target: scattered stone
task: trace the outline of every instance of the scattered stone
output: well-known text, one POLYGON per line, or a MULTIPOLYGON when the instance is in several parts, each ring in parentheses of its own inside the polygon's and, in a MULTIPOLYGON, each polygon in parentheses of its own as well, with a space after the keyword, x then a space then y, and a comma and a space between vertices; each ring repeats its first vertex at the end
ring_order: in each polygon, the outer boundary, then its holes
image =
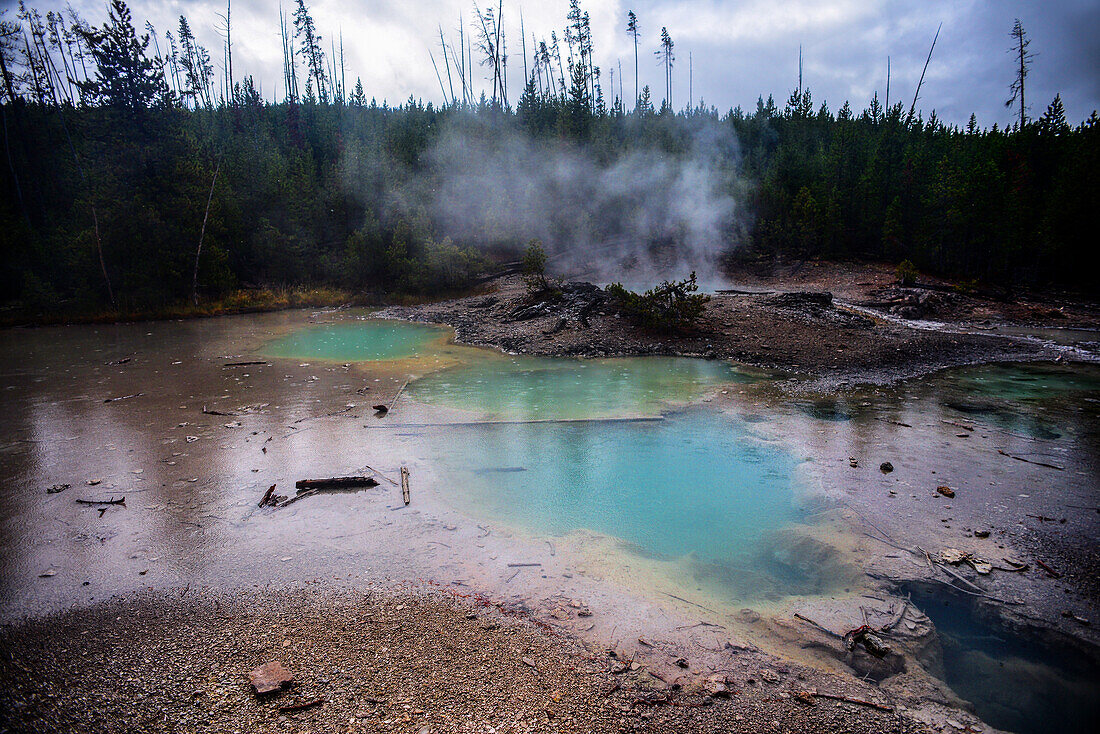
POLYGON ((68 489, 72 485, 68 484, 55 484, 48 488, 47 491, 48 494, 54 494, 59 493, 68 489))
POLYGON ((293 684, 294 678, 279 661, 271 661, 250 671, 248 675, 252 688, 257 695, 262 695, 284 689, 293 684))
POLYGON ((989 530, 974 530, 974 536, 978 538, 987 538, 991 535, 989 530))
POLYGON ((769 683, 779 683, 782 677, 776 672, 766 668, 759 670, 759 675, 762 680, 769 683))
POLYGON ((956 496, 954 491, 951 487, 941 485, 937 487, 937 492, 942 495, 949 498, 953 498, 956 496))
POLYGON ((688 669, 689 665, 686 659, 682 657, 680 657, 673 663, 677 666, 684 669, 688 669))
POLYGON ((1090 624, 1089 620, 1081 617, 1077 615, 1070 610, 1065 610, 1062 612, 1062 616, 1077 622, 1082 625, 1089 626, 1090 624))
POLYGON ((879 468, 882 473, 887 474, 894 470, 892 463, 888 461, 881 463, 879 468))
POLYGON ((714 675, 707 678, 703 686, 705 692, 708 697, 728 699, 731 695, 724 675, 714 675))

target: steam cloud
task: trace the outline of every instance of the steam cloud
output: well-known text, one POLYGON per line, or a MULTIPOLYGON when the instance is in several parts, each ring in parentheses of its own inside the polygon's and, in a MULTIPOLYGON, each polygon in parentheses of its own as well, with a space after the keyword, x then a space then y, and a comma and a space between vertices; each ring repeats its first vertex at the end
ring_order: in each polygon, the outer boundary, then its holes
POLYGON ((652 148, 602 155, 559 140, 536 139, 510 125, 493 125, 474 117, 457 117, 447 122, 425 159, 431 183, 414 180, 413 189, 400 198, 397 207, 421 206, 431 216, 438 234, 466 244, 526 243, 534 237, 542 241, 555 272, 598 280, 620 280, 638 285, 685 276, 694 269, 703 283, 719 281, 717 261, 744 229, 733 193, 738 185, 739 147, 731 129, 714 121, 673 120, 676 155, 652 148))

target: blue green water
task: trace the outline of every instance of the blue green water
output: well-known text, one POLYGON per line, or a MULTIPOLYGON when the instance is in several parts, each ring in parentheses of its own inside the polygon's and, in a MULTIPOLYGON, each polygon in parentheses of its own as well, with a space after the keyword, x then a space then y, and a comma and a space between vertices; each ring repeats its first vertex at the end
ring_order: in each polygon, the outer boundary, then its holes
MULTIPOLYGON (((443 490, 459 504, 508 523, 555 535, 583 528, 623 539, 644 555, 665 559, 687 558, 700 565, 716 564, 731 569, 757 566, 766 535, 804 517, 795 500, 794 456, 751 438, 744 425, 713 411, 694 409, 669 415, 661 421, 462 425, 430 434, 429 457, 449 477, 443 490)), ((771 579, 759 591, 773 590, 775 580, 771 579)))
POLYGON ((670 403, 691 400, 720 385, 749 382, 751 378, 724 361, 658 357, 589 360, 514 357, 480 361, 428 375, 410 385, 410 394, 424 402, 475 411, 499 419, 557 419, 602 417, 658 413, 670 403))
POLYGON ((299 359, 319 359, 346 362, 390 360, 417 356, 427 351, 432 343, 445 338, 446 330, 439 327, 403 322, 364 321, 352 323, 315 326, 300 330, 266 344, 262 351, 269 356, 299 359))
MULTIPOLYGON (((470 513, 538 532, 559 535, 583 529, 619 539, 638 555, 685 562, 698 577, 714 581, 737 599, 794 592, 781 570, 767 568, 765 542, 773 532, 803 517, 795 502, 794 456, 750 437, 747 424, 699 407, 661 417, 662 413, 725 386, 758 380, 724 361, 659 357, 588 360, 504 355, 486 350, 452 348, 447 355, 459 364, 412 381, 407 394, 422 403, 466 410, 474 415, 470 422, 430 428, 422 434, 425 457, 443 481, 438 489, 470 513), (602 420, 640 417, 659 417, 655 420, 602 420)), ((345 361, 394 359, 435 354, 446 344, 439 329, 400 322, 364 322, 308 328, 267 346, 268 354, 345 361)))

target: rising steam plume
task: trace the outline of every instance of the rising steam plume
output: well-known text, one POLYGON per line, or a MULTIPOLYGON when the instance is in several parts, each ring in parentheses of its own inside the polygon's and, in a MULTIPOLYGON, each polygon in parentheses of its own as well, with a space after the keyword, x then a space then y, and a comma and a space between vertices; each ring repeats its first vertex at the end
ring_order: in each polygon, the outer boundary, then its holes
POLYGON ((389 215, 406 215, 415 208, 428 214, 438 234, 465 244, 490 246, 505 243, 521 246, 537 237, 550 255, 550 268, 560 273, 588 279, 642 284, 682 277, 695 270, 704 284, 721 281, 717 265, 720 256, 738 241, 746 225, 735 197, 740 185, 738 144, 730 127, 708 118, 670 120, 665 146, 636 147, 620 153, 590 150, 556 138, 538 140, 508 121, 492 123, 478 116, 463 115, 449 118, 423 160, 427 173, 416 177, 394 199, 389 215))

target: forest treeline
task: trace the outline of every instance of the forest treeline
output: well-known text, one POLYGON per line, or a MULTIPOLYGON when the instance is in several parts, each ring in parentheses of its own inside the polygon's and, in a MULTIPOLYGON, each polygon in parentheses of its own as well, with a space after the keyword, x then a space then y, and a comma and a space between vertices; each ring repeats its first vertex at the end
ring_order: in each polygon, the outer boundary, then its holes
POLYGON ((662 28, 662 63, 667 64, 665 99, 656 107, 648 87, 638 91, 637 103, 624 104, 620 90, 605 96, 594 60, 587 15, 574 0, 564 36, 524 49, 526 88, 514 104, 508 100, 500 12, 477 16, 480 31, 454 45, 441 38, 443 106, 411 99, 395 107, 369 98, 361 81, 346 86, 342 51, 325 46, 303 0, 283 20, 285 98, 265 101, 252 77, 233 78, 228 13, 225 76, 217 85, 209 52, 197 44, 184 17, 176 33, 140 32, 123 1, 113 0, 103 26, 26 8, 0 23, 3 149, 0 218, 7 267, 0 269, 3 300, 39 310, 153 309, 193 299, 217 299, 241 287, 297 284, 335 286, 359 292, 428 294, 465 289, 495 261, 521 252, 528 242, 485 230, 456 241, 440 231, 428 201, 407 200, 408 191, 433 189, 431 148, 446 125, 474 117, 485 135, 503 129, 538 140, 568 142, 606 166, 632 150, 658 151, 671 158, 688 155, 695 131, 706 125, 729 128, 740 145, 725 164, 737 173, 727 183, 744 216, 729 224, 724 243, 730 259, 823 258, 910 261, 925 272, 1008 287, 1056 284, 1096 291, 1098 259, 1093 216, 1100 206, 1100 121, 1095 114, 1071 127, 1057 97, 1040 117, 1004 129, 954 126, 875 99, 862 111, 816 103, 808 89, 793 91, 782 106, 762 97, 754 109, 672 108, 673 41, 662 28), (492 81, 492 93, 474 94, 474 53, 492 81))

